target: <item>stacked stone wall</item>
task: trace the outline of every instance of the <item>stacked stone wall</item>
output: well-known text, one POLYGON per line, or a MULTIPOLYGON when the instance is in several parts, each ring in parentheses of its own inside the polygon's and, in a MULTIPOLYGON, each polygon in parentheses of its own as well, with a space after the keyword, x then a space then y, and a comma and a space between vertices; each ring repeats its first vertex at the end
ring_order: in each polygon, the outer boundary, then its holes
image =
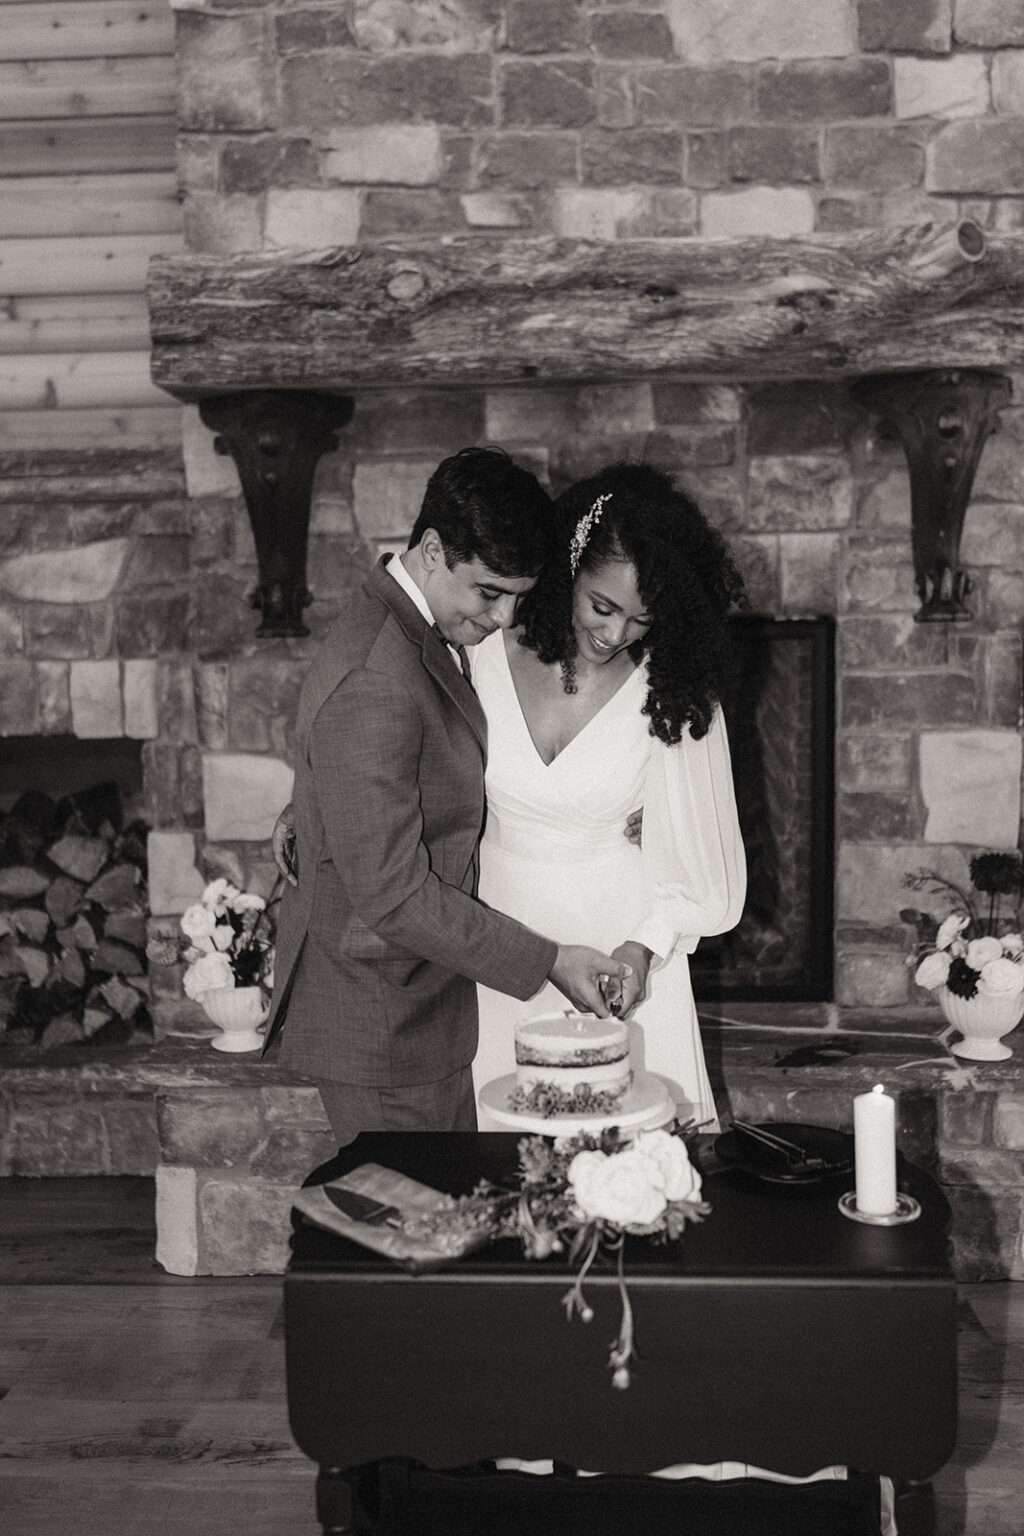
MULTIPOLYGON (((269 650, 223 665, 226 706, 216 740, 207 731, 206 784, 212 789, 213 746, 225 749, 215 813, 229 836, 242 803, 233 775, 256 748, 287 759, 291 707, 305 660, 344 597, 334 588, 338 544, 346 540, 355 580, 381 551, 403 547, 431 469, 444 454, 472 441, 498 441, 556 492, 615 457, 642 457, 679 477, 735 546, 755 609, 782 619, 829 613, 837 619, 837 1003, 894 1007, 923 1001, 904 964, 911 933, 899 920, 900 907, 915 903, 902 888, 903 873, 927 865, 961 881, 975 848, 1016 844, 1020 811, 1021 620, 1024 615, 1024 474, 1020 469, 1024 408, 1011 406, 985 451, 966 525, 963 553, 973 579, 973 623, 918 625, 910 542, 909 480, 902 448, 880 440, 840 384, 705 385, 678 383, 363 398, 337 452, 322 463, 314 498, 314 528, 333 564, 312 557, 311 641, 291 644, 288 658, 269 650)), ((197 434, 190 466, 193 488, 225 472, 197 434)))
MULTIPOLYGON (((323 6, 261 2, 231 10, 196 4, 180 15, 180 162, 190 248, 218 252, 501 232, 605 239, 793 235, 970 216, 989 228, 1020 228, 1024 206, 1024 32, 1016 8, 994 0, 824 0, 799 8, 779 0, 739 8, 729 0, 461 0, 454 4, 369 0, 323 6)), ((755 606, 779 617, 832 612, 838 619, 836 1000, 845 1005, 919 1002, 903 962, 909 935, 898 919, 903 871, 924 865, 961 879, 971 848, 1017 842, 1020 799, 1020 623, 1024 603, 1020 409, 1005 412, 1002 435, 986 448, 963 552, 975 579, 972 625, 915 626, 908 482, 902 451, 874 439, 840 386, 728 388, 687 383, 419 397, 384 395, 361 402, 336 461, 325 466, 319 513, 360 562, 405 537, 430 466, 448 449, 485 439, 501 442, 557 489, 616 455, 642 456, 679 474, 738 546, 755 606)), ((192 464, 197 491, 205 473, 199 448, 192 464)), ((337 555, 319 582, 339 580, 337 555)))
MULTIPOLYGON (((926 864, 961 879, 974 846, 1012 846, 1017 836, 1020 774, 1021 620, 1024 609, 1024 517, 1019 448, 1024 412, 1012 406, 983 458, 963 543, 976 619, 968 625, 915 625, 907 476, 901 450, 877 440, 840 385, 634 385, 362 400, 338 450, 321 463, 314 492, 309 640, 258 642, 247 594, 255 580, 255 556, 245 508, 230 466, 190 412, 189 493, 171 468, 147 497, 127 471, 157 476, 156 464, 123 463, 120 481, 22 476, 9 539, 0 553, 0 702, 6 735, 132 736, 143 741, 153 927, 167 932, 210 874, 226 869, 266 895, 273 880, 267 841, 276 811, 290 794, 293 719, 301 678, 317 644, 379 552, 403 545, 430 470, 443 455, 471 441, 499 441, 556 491, 617 455, 649 458, 688 485, 736 547, 755 609, 783 618, 828 613, 837 617, 837 1002, 891 1006, 918 1001, 904 963, 909 933, 899 921, 904 871, 926 864)), ((157 1011, 173 1009, 181 995, 178 972, 153 970, 157 1011)))
MULTIPOLYGON (((920 1005, 903 960, 910 936, 898 919, 903 871, 925 864, 960 879, 975 847, 1015 845, 1020 815, 1021 622, 1024 617, 1024 413, 1015 403, 982 457, 962 550, 974 581, 971 624, 915 626, 908 475, 902 451, 874 435, 842 385, 661 382, 552 389, 540 379, 532 389, 367 394, 315 478, 307 640, 257 641, 249 599, 256 557, 236 474, 190 407, 183 411, 182 454, 6 454, 0 468, 0 733, 136 737, 144 741, 153 924, 170 929, 214 862, 257 888, 271 879, 266 837, 290 786, 293 713, 303 671, 328 625, 381 551, 403 546, 431 467, 467 442, 500 442, 556 491, 616 456, 644 457, 679 476, 737 547, 755 609, 780 617, 834 613, 838 631, 836 1001, 845 1006, 920 1005)), ((199 253, 335 246, 385 239, 550 234, 607 239, 796 234, 972 216, 991 229, 1024 224, 1024 27, 1006 0, 768 0, 742 7, 729 0, 361 0, 190 2, 177 6, 179 176, 188 246, 199 253)), ((171 1009, 180 993, 175 971, 153 976, 156 1001, 171 1009)))
POLYGON ((727 0, 496 0, 243 0, 227 13, 212 0, 194 0, 179 9, 180 155, 189 247, 218 252, 488 231, 588 238, 784 235, 970 216, 996 228, 1019 228, 1024 187, 1024 29, 1018 7, 1003 0, 768 0, 742 7, 727 0))

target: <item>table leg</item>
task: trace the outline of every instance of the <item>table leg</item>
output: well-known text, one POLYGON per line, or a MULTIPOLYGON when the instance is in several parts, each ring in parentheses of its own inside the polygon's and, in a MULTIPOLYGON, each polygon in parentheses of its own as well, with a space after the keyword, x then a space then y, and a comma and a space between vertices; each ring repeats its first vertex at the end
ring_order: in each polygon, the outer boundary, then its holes
POLYGON ((936 1536, 936 1516, 934 1492, 931 1482, 900 1482, 896 1487, 895 1513, 897 1528, 901 1536, 936 1536))
POLYGON ((316 1511, 324 1536, 371 1536, 377 1529, 380 1501, 380 1463, 371 1463, 367 1465, 349 1468, 320 1466, 316 1482, 316 1511))
POLYGON ((317 1516, 324 1536, 348 1536, 353 1531, 352 1516, 353 1497, 347 1469, 320 1466, 316 1482, 316 1504, 317 1516))

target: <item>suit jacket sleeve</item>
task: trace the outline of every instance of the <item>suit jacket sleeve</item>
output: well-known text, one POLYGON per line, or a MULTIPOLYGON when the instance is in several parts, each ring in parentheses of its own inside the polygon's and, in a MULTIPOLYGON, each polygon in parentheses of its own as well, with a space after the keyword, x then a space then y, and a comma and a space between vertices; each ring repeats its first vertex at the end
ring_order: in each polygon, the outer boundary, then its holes
MULTIPOLYGON (((324 825, 326 845, 357 916, 379 937, 484 985, 525 1000, 540 988, 554 964, 558 946, 512 919, 487 908, 465 890, 444 881, 433 868, 425 840, 419 781, 422 727, 417 705, 399 683, 380 673, 358 670, 350 672, 324 703, 311 727, 308 748, 324 825)), ((468 832, 467 859, 474 860, 477 828, 468 832)))

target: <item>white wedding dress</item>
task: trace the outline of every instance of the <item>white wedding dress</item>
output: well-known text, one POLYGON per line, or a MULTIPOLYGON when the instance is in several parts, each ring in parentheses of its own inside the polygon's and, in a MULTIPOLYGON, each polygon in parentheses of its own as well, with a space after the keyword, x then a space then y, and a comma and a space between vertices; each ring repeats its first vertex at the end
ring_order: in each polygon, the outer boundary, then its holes
MULTIPOLYGON (((631 1017, 632 1066, 659 1074, 667 1081, 682 1117, 717 1129, 714 1100, 707 1074, 690 980, 688 958, 701 936, 727 931, 739 920, 745 895, 745 859, 738 825, 726 731, 720 715, 699 742, 686 731, 678 746, 668 747, 651 735, 641 709, 647 690, 646 668, 638 667, 600 711, 548 766, 539 756, 522 713, 507 658, 501 630, 470 651, 473 681, 488 721, 487 818, 480 850, 480 899, 561 943, 587 943, 608 951, 631 938, 654 950, 647 995, 631 1017), (624 830, 628 814, 643 806, 642 850, 627 840, 624 830)), ((514 1025, 525 1016, 570 1007, 568 1000, 549 983, 527 1003, 479 987, 480 1041, 473 1071, 475 1087, 514 1071, 514 1025)))
MULTIPOLYGON (((655 951, 647 996, 631 1017, 632 1062, 667 1079, 681 1116, 718 1128, 691 988, 688 957, 702 936, 728 931, 738 922, 745 897, 746 869, 736 810, 727 736, 720 713, 701 741, 685 732, 678 746, 667 747, 651 734, 640 711, 647 692, 646 668, 640 667, 551 764, 545 766, 529 734, 509 668, 502 630, 469 651, 474 685, 488 721, 487 820, 480 848, 480 899, 561 943, 589 943, 607 950, 635 938, 655 951), (623 835, 627 816, 643 806, 642 851, 623 835)), ((528 1003, 479 987, 480 1041, 473 1067, 475 1088, 515 1070, 513 1026, 525 1015, 570 1007, 563 995, 549 983, 528 1003)), ((745 1476, 790 1483, 846 1478, 846 1468, 834 1465, 802 1479, 732 1461, 706 1465, 679 1464, 654 1473, 654 1477, 725 1479, 745 1476)), ((896 1536, 893 1485, 883 1477, 881 1536, 896 1536)), ((501 1458, 497 1466, 550 1475, 552 1462, 501 1458)), ((489 1125, 481 1112, 480 1129, 508 1129, 489 1125)))

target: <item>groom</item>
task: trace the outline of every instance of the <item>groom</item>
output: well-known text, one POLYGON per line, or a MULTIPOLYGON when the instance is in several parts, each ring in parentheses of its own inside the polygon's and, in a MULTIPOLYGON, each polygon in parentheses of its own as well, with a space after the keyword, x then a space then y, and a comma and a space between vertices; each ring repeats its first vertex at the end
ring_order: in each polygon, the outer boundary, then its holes
POLYGON ((328 634, 303 683, 296 722, 294 810, 298 879, 282 900, 267 1048, 282 1031, 281 1064, 316 1079, 332 1127, 342 1145, 364 1130, 474 1130, 477 1124, 470 1066, 477 1044, 476 982, 526 1000, 549 978, 578 1007, 608 1016, 600 979, 627 976, 629 967, 586 946, 561 946, 476 901, 477 848, 484 817, 485 719, 469 680, 464 648, 513 623, 518 599, 532 588, 551 551, 552 517, 549 498, 532 476, 497 449, 467 449, 442 462, 431 478, 405 554, 378 565, 328 634))

